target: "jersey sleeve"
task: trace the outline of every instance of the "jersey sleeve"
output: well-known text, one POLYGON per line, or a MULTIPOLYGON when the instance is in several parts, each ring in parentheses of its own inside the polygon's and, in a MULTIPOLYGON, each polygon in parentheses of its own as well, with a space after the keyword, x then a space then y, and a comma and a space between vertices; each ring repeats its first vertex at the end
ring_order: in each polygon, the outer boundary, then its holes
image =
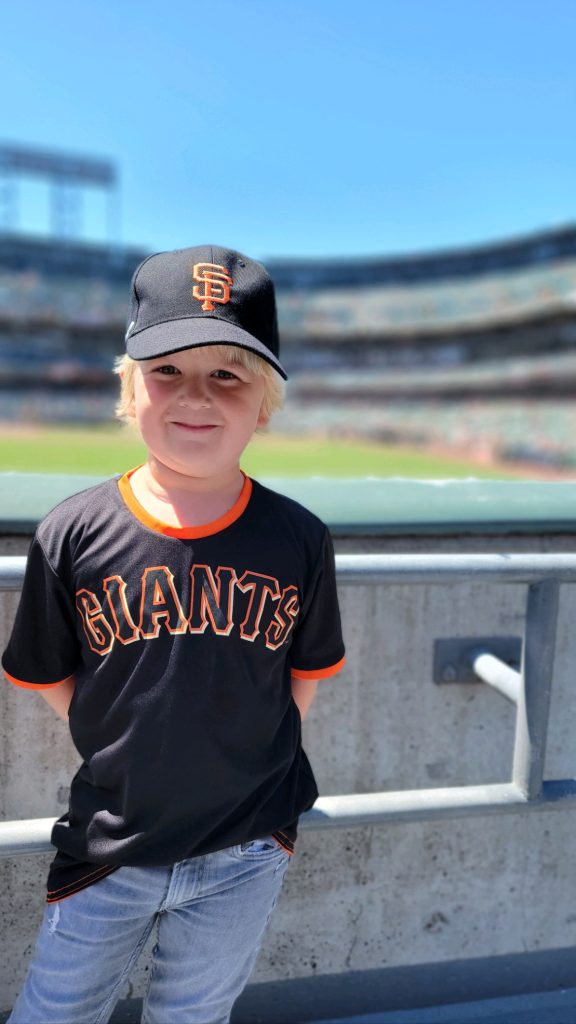
POLYGON ((36 536, 29 551, 22 593, 9 643, 2 657, 2 666, 5 674, 10 681, 21 686, 38 689, 61 683, 75 672, 80 662, 80 646, 76 632, 74 601, 50 562, 36 536))
POLYGON ((344 665, 345 653, 336 585, 335 561, 332 540, 326 528, 322 549, 309 593, 305 595, 298 623, 295 629, 290 653, 291 673, 294 678, 305 679, 325 678, 336 674, 344 665))

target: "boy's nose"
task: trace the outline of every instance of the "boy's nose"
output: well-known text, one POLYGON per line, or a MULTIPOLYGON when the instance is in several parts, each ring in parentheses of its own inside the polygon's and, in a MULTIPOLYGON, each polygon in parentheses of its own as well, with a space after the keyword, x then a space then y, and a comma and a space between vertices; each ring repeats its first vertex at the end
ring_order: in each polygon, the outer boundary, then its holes
POLYGON ((178 397, 178 405, 195 405, 205 406, 210 405, 211 400, 209 388, 207 384, 201 379, 191 378, 183 382, 178 397))

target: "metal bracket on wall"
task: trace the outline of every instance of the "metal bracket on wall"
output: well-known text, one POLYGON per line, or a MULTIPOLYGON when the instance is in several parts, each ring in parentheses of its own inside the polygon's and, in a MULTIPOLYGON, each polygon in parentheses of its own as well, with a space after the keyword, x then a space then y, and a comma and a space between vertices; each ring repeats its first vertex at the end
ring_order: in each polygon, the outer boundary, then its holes
POLYGON ((514 703, 517 702, 520 684, 520 667, 522 652, 522 639, 518 637, 503 637, 472 637, 437 639, 434 644, 433 681, 439 685, 455 683, 486 683, 496 689, 514 703))

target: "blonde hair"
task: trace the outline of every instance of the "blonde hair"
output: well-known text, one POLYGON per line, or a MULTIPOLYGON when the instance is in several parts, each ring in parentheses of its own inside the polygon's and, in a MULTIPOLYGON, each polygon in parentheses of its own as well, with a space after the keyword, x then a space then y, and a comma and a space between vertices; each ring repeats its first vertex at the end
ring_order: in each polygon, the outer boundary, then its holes
MULTIPOLYGON (((240 365, 252 372, 264 378, 265 387, 262 408, 262 413, 267 419, 282 407, 284 400, 284 382, 278 373, 270 364, 250 350, 230 345, 215 345, 210 347, 214 349, 216 357, 230 364, 240 365)), ((134 399, 134 371, 139 362, 125 354, 115 359, 114 370, 120 377, 120 396, 115 410, 117 418, 131 422, 130 410, 134 399)))

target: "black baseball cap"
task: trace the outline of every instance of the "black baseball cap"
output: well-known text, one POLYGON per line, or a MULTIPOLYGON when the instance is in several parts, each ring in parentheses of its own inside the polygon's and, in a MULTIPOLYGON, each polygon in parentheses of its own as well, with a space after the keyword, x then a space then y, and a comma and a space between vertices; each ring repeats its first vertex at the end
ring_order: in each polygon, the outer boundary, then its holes
POLYGON ((127 353, 135 360, 146 360, 184 349, 221 344, 228 344, 250 350, 268 362, 286 380, 287 375, 279 360, 279 339, 274 288, 271 278, 262 264, 233 250, 217 246, 203 245, 153 254, 143 261, 133 275, 131 287, 131 314, 126 336, 127 353))

